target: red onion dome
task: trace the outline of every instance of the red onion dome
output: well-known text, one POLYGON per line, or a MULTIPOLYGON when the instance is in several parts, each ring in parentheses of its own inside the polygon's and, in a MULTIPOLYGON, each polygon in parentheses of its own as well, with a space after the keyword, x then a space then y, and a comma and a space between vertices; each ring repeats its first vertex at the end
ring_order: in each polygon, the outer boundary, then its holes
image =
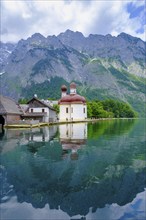
POLYGON ((76 85, 73 81, 70 85, 70 88, 76 89, 76 85))
POLYGON ((59 102, 59 104, 68 103, 84 103, 82 104, 86 103, 86 101, 84 97, 77 94, 73 95, 67 95, 61 98, 59 102))
POLYGON ((63 92, 67 91, 67 87, 64 85, 61 86, 61 91, 63 92))

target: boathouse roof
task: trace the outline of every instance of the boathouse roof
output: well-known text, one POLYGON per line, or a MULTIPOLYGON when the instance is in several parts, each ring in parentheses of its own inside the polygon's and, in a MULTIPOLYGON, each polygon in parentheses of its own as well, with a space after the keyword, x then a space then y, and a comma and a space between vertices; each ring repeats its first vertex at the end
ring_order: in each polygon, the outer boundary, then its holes
POLYGON ((21 115, 22 113, 22 112, 18 104, 19 103, 17 103, 12 99, 11 98, 0 95, 0 114, 17 114, 21 115))

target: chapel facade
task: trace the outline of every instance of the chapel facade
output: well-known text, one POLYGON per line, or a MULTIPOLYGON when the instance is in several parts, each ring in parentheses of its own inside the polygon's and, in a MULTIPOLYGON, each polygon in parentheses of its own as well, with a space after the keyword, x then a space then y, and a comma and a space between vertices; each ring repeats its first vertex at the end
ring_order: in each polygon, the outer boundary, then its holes
POLYGON ((81 121, 86 119, 87 117, 87 110, 86 99, 82 96, 78 95, 76 91, 76 85, 73 81, 70 85, 70 94, 67 94, 67 88, 64 84, 61 88, 61 92, 62 96, 60 100, 59 101, 60 110, 59 119, 60 122, 69 121, 81 121))

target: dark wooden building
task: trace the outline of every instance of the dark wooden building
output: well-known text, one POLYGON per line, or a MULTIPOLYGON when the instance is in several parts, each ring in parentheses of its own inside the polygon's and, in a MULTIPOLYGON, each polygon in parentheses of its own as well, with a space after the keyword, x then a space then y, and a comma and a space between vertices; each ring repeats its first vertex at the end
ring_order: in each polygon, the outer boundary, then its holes
POLYGON ((0 123, 1 125, 3 121, 5 125, 6 124, 7 124, 18 121, 21 119, 21 115, 23 114, 19 106, 15 101, 10 98, 0 95, 0 123))

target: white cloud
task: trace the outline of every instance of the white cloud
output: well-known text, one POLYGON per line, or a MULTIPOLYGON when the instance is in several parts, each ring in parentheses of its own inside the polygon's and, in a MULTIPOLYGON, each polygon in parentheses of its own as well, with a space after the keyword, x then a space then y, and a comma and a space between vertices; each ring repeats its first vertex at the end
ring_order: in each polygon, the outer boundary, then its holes
POLYGON ((139 7, 144 5, 144 3, 145 5, 144 0, 135 0, 131 1, 134 6, 139 7))
POLYGON ((37 32, 38 32, 46 36, 55 34, 56 35, 69 29, 75 31, 80 31, 86 36, 90 34, 111 34, 116 35, 122 32, 125 32, 134 36, 144 39, 144 34, 140 33, 137 33, 137 30, 141 28, 141 21, 140 17, 137 17, 130 19, 130 15, 127 11, 127 4, 131 2, 137 7, 144 5, 144 1, 142 0, 127 1, 123 0, 103 1, 67 1, 60 0, 56 1, 52 0, 33 0, 27 1, 19 0, 15 1, 11 0, 3 0, 1 3, 1 40, 5 42, 8 41, 17 41, 22 38, 26 38, 37 32))

